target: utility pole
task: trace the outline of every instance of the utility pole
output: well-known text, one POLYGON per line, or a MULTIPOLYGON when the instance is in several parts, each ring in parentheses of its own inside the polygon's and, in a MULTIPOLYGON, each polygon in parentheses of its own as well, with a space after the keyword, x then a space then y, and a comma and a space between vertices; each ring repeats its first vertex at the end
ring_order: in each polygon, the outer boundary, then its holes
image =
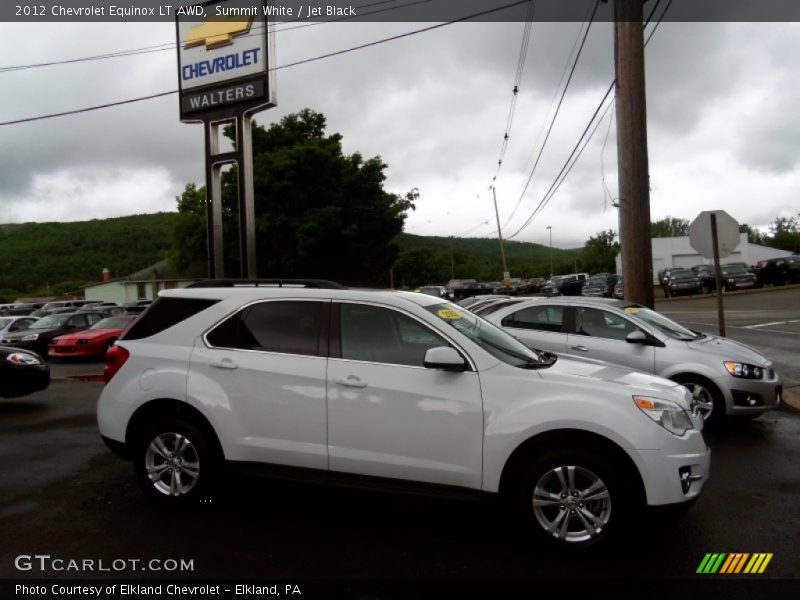
POLYGON ((506 284, 506 280, 509 275, 506 264, 506 259, 504 249, 504 244, 502 236, 498 210, 496 198, 496 192, 493 184, 491 188, 493 192, 494 207, 496 214, 498 235, 500 247, 502 263, 503 273, 504 287, 506 284))
POLYGON ((653 308, 654 302, 652 263, 652 247, 650 231, 650 209, 645 86, 643 0, 615 0, 615 49, 617 140, 619 190, 619 223, 625 299, 653 308))
POLYGON ((549 232, 549 248, 550 270, 550 280, 553 276, 553 270, 552 247, 552 226, 548 226, 547 229, 549 232))

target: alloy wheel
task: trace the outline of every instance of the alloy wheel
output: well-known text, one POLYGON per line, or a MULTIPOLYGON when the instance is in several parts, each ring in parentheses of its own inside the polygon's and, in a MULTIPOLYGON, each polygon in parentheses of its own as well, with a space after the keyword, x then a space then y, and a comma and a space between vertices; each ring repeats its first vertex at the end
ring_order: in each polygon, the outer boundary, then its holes
POLYGON ((187 495, 197 483, 200 471, 199 455, 193 443, 184 435, 174 432, 168 432, 160 434, 153 438, 146 449, 145 466, 147 476, 153 488, 165 496, 177 497, 187 495))
POLYGON ((611 513, 611 496, 606 483, 595 473, 583 467, 571 465, 564 465, 551 468, 540 476, 534 487, 532 502, 535 518, 545 532, 560 541, 568 543, 584 543, 598 537, 603 534, 608 525, 611 513))

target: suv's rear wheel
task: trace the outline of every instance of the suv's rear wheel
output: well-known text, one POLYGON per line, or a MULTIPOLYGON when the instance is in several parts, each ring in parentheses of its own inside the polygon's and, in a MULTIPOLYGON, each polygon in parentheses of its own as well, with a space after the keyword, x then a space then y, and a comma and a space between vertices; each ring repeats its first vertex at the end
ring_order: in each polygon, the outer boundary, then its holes
POLYGON ((207 435, 191 422, 176 419, 162 421, 149 427, 138 436, 135 445, 134 466, 139 483, 148 494, 160 501, 170 504, 183 504, 198 501, 208 494, 218 472, 219 458, 207 435))
POLYGON ((535 536, 563 548, 577 548, 592 545, 607 537, 612 530, 620 527, 620 522, 625 521, 626 514, 635 508, 633 497, 625 491, 618 470, 600 456, 581 449, 573 449, 548 452, 534 460, 522 474, 514 491, 516 505, 522 512, 535 536))

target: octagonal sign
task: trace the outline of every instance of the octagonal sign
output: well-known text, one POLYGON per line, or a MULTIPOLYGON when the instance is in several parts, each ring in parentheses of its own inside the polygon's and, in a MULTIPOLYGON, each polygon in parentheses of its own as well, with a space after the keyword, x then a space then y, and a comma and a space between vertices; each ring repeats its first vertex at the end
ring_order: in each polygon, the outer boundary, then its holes
POLYGON ((714 257, 711 227, 711 214, 716 215, 718 245, 720 258, 728 257, 740 243, 739 223, 723 210, 703 211, 691 224, 689 229, 690 245, 702 256, 710 259, 714 257))

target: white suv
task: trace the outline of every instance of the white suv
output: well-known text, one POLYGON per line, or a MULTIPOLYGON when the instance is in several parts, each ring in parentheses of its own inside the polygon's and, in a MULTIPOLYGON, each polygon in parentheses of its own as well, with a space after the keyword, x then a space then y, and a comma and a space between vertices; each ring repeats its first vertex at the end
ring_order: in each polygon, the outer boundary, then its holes
POLYGON ((447 301, 422 294, 348 289, 313 281, 306 287, 235 286, 209 281, 197 287, 164 292, 107 353, 106 385, 98 404, 99 431, 110 447, 133 461, 140 484, 152 496, 168 504, 203 500, 225 467, 258 465, 271 475, 298 474, 328 481, 358 478, 361 483, 397 487, 398 483, 479 494, 500 494, 518 509, 537 536, 571 548, 599 541, 642 506, 687 503, 697 497, 708 475, 710 454, 701 434, 702 419, 692 408, 689 390, 668 380, 596 361, 566 359, 530 350, 497 327, 447 301))

